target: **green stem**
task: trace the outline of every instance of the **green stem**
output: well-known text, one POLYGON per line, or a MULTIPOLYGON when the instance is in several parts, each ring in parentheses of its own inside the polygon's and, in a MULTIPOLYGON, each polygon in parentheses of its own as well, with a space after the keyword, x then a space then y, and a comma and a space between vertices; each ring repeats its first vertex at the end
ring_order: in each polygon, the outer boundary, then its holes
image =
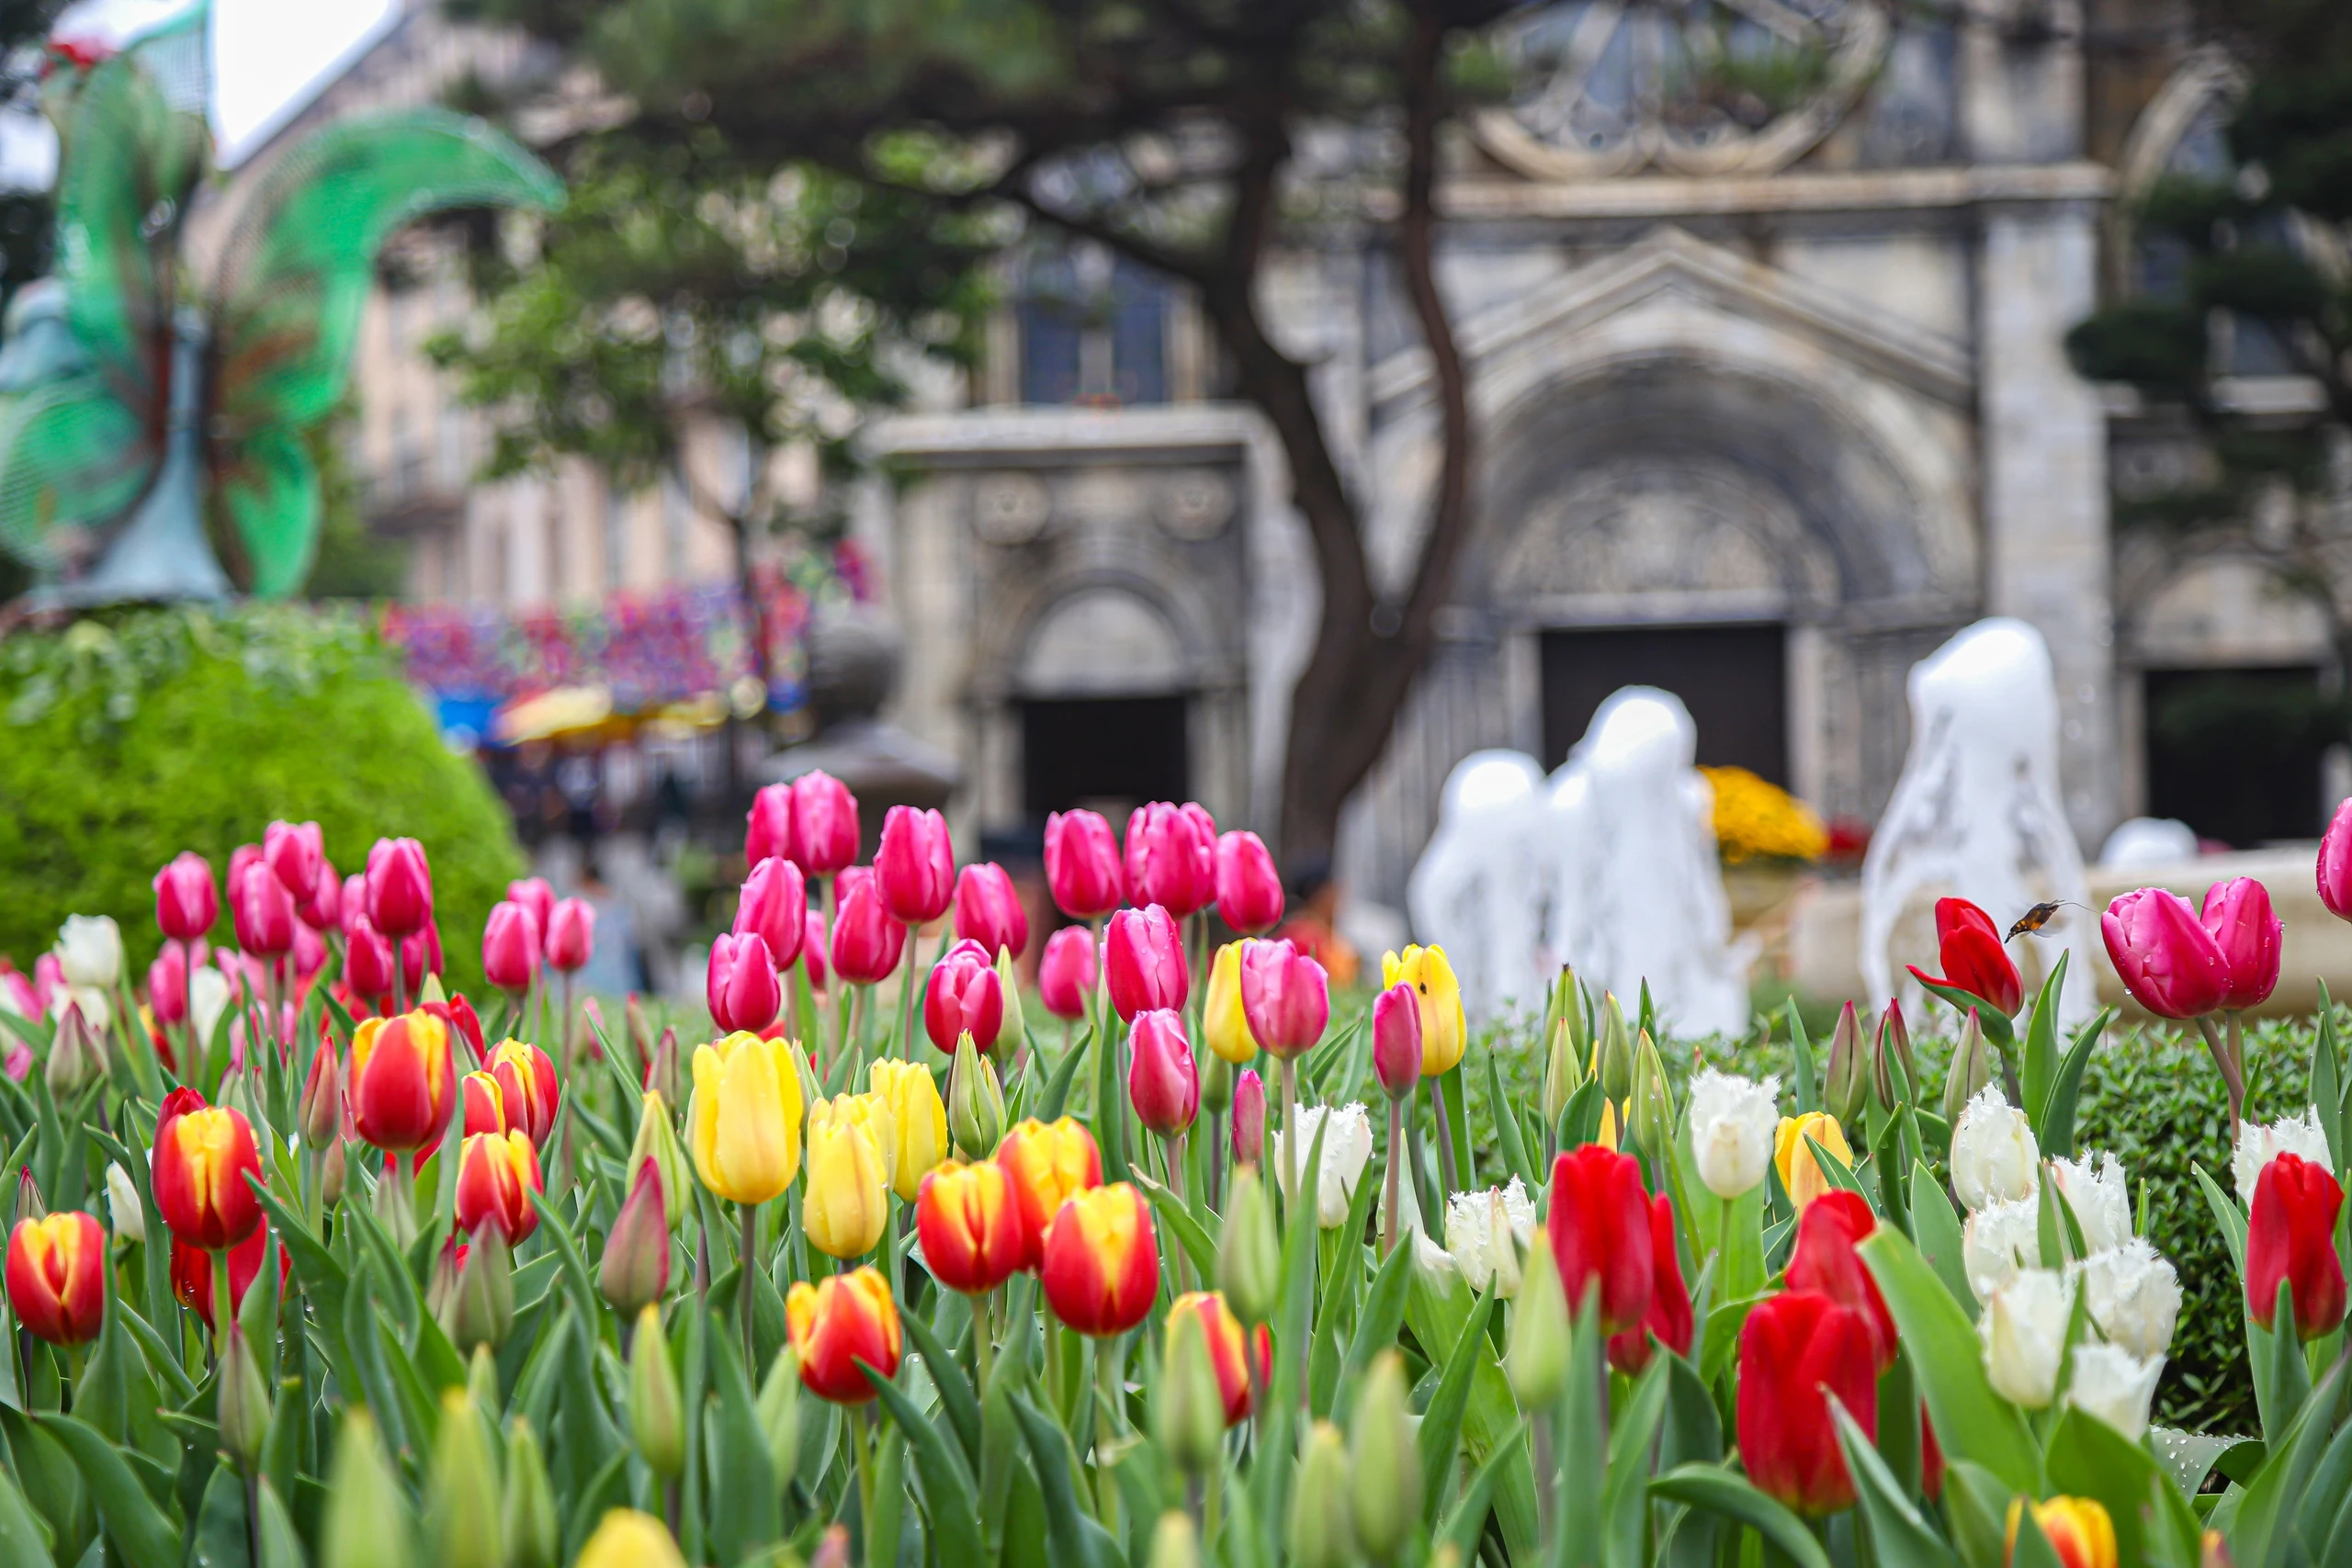
POLYGON ((974 1317, 974 1348, 976 1388, 983 1398, 988 1389, 992 1359, 993 1310, 993 1291, 979 1293, 970 1298, 974 1317))
POLYGON ((234 1317, 228 1248, 218 1248, 210 1252, 213 1334, 216 1355, 224 1355, 228 1327, 234 1317))
POLYGON ((1384 1176, 1384 1219, 1381 1234, 1381 1255, 1384 1259, 1393 1252, 1396 1244, 1399 1199, 1399 1173, 1404 1156, 1402 1139, 1402 1100, 1399 1097, 1390 1096, 1385 1167, 1384 1176))
POLYGON ((906 922, 905 975, 903 984, 902 1028, 899 1034, 897 1055, 902 1060, 914 1060, 911 1039, 915 1009, 916 970, 919 961, 918 945, 919 931, 915 922, 906 922))
POLYGON ((1100 1401, 1097 1411, 1098 1432, 1095 1447, 1098 1493, 1098 1521, 1116 1539, 1118 1535, 1118 1497, 1111 1444, 1122 1426, 1124 1337, 1114 1336, 1095 1340, 1094 1347, 1100 1401))
POLYGON ((860 1522, 862 1537, 868 1542, 874 1538, 874 1461, 872 1427, 875 1416, 873 1404, 858 1405, 849 1422, 854 1436, 855 1475, 860 1504, 860 1522))
POLYGON ((745 1366, 748 1375, 757 1379, 759 1364, 755 1350, 752 1274, 757 1266, 757 1228, 758 1204, 739 1202, 740 1246, 737 1290, 745 1366))
POLYGON ((1460 1174, 1456 1168, 1455 1155, 1448 1109, 1442 1077, 1428 1079, 1433 1099, 1439 1151, 1438 1196, 1442 1202, 1447 1199, 1460 1174))
POLYGON ((1295 1058, 1284 1057, 1282 1062, 1281 1081, 1283 1117, 1283 1186, 1286 1203, 1285 1224, 1296 1223, 1296 1213, 1302 1202, 1298 1168, 1300 1156, 1296 1097, 1295 1058))

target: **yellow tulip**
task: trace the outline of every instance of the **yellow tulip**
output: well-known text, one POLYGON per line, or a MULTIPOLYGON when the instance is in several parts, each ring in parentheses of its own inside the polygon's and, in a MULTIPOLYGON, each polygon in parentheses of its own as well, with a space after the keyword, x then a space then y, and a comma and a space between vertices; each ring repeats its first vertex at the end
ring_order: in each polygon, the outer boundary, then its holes
POLYGON ((1822 1111, 1810 1111, 1795 1117, 1784 1117, 1779 1122, 1775 1139, 1774 1164, 1785 1190, 1800 1213, 1833 1187, 1804 1140, 1809 1137, 1850 1167, 1852 1160, 1850 1148, 1837 1118, 1822 1111))
POLYGON ((753 1205, 780 1195, 800 1169, 801 1088, 789 1041, 764 1041, 749 1032, 739 1032, 695 1051, 688 1124, 690 1150, 700 1179, 717 1196, 753 1205))
POLYGON ((628 1507, 609 1509, 582 1549, 576 1568, 684 1568, 684 1557, 661 1519, 628 1507))
POLYGON ((919 1063, 883 1059, 870 1065, 871 1093, 888 1107, 896 1137, 891 1165, 893 1188, 902 1201, 914 1202, 923 1177, 948 1156, 950 1143, 945 1108, 930 1068, 919 1063))
POLYGON ((1248 1065, 1257 1055, 1260 1047, 1250 1031, 1243 1006, 1240 987, 1240 960, 1250 940, 1246 939, 1220 946, 1214 957, 1204 1004, 1203 1024, 1208 1044, 1217 1056, 1237 1066, 1248 1065))
POLYGON ((1466 1041, 1466 1024, 1457 979, 1442 947, 1408 945, 1402 953, 1384 953, 1382 966, 1384 989, 1402 983, 1410 984, 1417 993, 1421 1029, 1423 1078, 1430 1078, 1449 1071, 1462 1060, 1466 1041))
POLYGON ((874 1249, 887 1220, 890 1162, 884 1146, 892 1144, 889 1112, 875 1095, 844 1095, 813 1105, 808 1116, 808 1179, 802 1204, 802 1225, 810 1244, 834 1258, 854 1258, 874 1249))

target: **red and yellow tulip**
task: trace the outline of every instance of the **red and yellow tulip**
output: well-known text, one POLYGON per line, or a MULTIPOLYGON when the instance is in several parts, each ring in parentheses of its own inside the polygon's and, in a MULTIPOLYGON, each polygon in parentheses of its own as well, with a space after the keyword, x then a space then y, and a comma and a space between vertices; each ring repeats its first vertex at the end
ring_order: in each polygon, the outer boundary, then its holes
POLYGON ((1271 1335, 1267 1325, 1260 1324, 1252 1334, 1247 1331, 1219 1292, 1190 1292, 1177 1297, 1170 1307, 1169 1322, 1172 1325, 1180 1313, 1195 1312, 1201 1321, 1224 1404, 1226 1424, 1228 1427, 1248 1417, 1252 1407, 1253 1387, 1265 1386, 1271 1376, 1271 1335))
POLYGON ((828 1276, 815 1284, 796 1280, 786 1300, 786 1328, 791 1344, 798 1355, 803 1385, 822 1398, 837 1404, 861 1404, 875 1398, 874 1390, 859 1368, 865 1365, 885 1379, 895 1375, 901 1355, 901 1326, 890 1289, 880 1272, 868 1265, 847 1274, 828 1276))
POLYGON ((354 1032, 349 1096, 359 1138, 388 1153, 410 1153, 437 1143, 447 1123, 455 1084, 449 1024, 436 1015, 420 1009, 393 1018, 363 1020, 354 1032))
POLYGON ((470 1234, 488 1224, 495 1224, 510 1246, 519 1244, 535 1230, 538 1218, 529 1194, 544 1190, 542 1171, 532 1142, 522 1131, 482 1133, 468 1135, 461 1145, 456 1187, 456 1208, 458 1224, 470 1234))
POLYGON ((183 1088, 173 1090, 164 1100, 157 1125, 151 1170, 154 1201, 168 1228, 187 1245, 209 1251, 232 1247, 252 1235, 262 1224, 262 1209, 246 1179, 263 1174, 253 1130, 243 1113, 232 1108, 209 1106, 195 1089, 183 1088))
POLYGON ((1101 1154, 1091 1134, 1080 1122, 1067 1115, 1047 1125, 1031 1117, 1015 1125, 999 1146, 995 1158, 1009 1177, 1022 1224, 1022 1268, 1035 1269, 1042 1261, 1046 1235, 1067 1199, 1102 1184, 1101 1154))
POLYGON ((9 1238, 6 1266, 6 1294, 18 1320, 34 1335, 55 1345, 77 1345, 96 1338, 104 1315, 104 1272, 107 1265, 106 1234, 92 1215, 76 1209, 18 1222, 9 1238))
POLYGON ((1065 1202, 1046 1236, 1040 1271, 1046 1300, 1059 1321, 1084 1335, 1100 1337, 1119 1335, 1141 1323, 1148 1314, 1158 1291, 1159 1269, 1155 1228, 1145 1199, 1134 1186, 1124 1182, 1085 1190, 1065 1202))
POLYGON ((560 1088, 555 1069, 548 1055, 536 1044, 510 1038, 502 1042, 490 1055, 485 1068, 498 1083, 508 1124, 528 1135, 535 1147, 544 1146, 552 1129, 560 1100, 560 1088))
POLYGON ((966 1164, 950 1158, 925 1175, 915 1205, 916 1230, 930 1273, 944 1287, 967 1294, 985 1293, 1019 1270, 1022 1260, 1022 1230, 1012 1185, 1003 1168, 992 1161, 966 1164))

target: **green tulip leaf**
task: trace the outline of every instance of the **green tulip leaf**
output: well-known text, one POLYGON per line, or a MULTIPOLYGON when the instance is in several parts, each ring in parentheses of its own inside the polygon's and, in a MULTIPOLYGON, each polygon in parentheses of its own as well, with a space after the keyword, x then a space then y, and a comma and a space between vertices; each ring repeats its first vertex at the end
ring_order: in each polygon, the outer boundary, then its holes
POLYGON ((1917 1247, 1972 1324, 1982 1310, 1965 1274, 1964 1235, 1962 1223, 1944 1190, 1924 1162, 1916 1163, 1912 1170, 1910 1203, 1917 1247))
POLYGON ((1994 1393, 1984 1368, 1976 1329, 1945 1284, 1909 1240, 1889 1227, 1880 1226, 1858 1248, 1876 1281, 1914 1361, 1938 1438, 1948 1455, 1979 1463, 2018 1491, 2037 1493, 2041 1468, 2035 1445, 2017 1408, 1994 1393))
POLYGON ((2145 1446, 2129 1441, 2111 1427, 2079 1408, 2066 1408, 2051 1431, 2045 1455, 2050 1485, 2058 1494, 2093 1497, 2107 1508, 2118 1535, 2119 1561, 2196 1562, 2200 1555, 2201 1527, 2180 1493, 2163 1473, 2145 1446), (2163 1532, 2163 1542, 2150 1540, 2150 1531, 2163 1532))
POLYGON ((2028 1020, 2020 1066, 2019 1087, 2027 1117, 2038 1127, 2042 1123, 2057 1070, 2056 1031, 2057 1004, 2071 953, 2062 947, 2037 996, 2028 1020))
POLYGON ((1758 1490, 1742 1477, 1716 1465, 1683 1465, 1650 1482, 1650 1494, 1752 1529, 1799 1568, 1830 1568, 1830 1559, 1819 1541, 1795 1513, 1758 1490))
POLYGON ((1103 1560, 1097 1555, 1095 1536, 1088 1533, 1078 1499, 1078 1463, 1062 1427, 1022 1394, 1013 1395, 1012 1407, 1032 1458, 1034 1471, 1044 1497, 1050 1562, 1072 1568, 1103 1568, 1103 1560))
POLYGON ((52 1533, 48 1524, 32 1512, 13 1472, 0 1467, 0 1564, 7 1568, 53 1568, 52 1533))
POLYGON ((1602 1509, 1602 1562, 1606 1568, 1645 1568, 1644 1540, 1647 1524, 1651 1457, 1666 1404, 1670 1378, 1671 1352, 1656 1351, 1612 1422, 1602 1509))
POLYGON ((1453 1503, 1440 1518, 1432 1536, 1433 1544, 1452 1543, 1466 1562, 1474 1557, 1490 1509, 1493 1493, 1502 1471, 1508 1464, 1523 1458, 1523 1439, 1529 1423, 1521 1416, 1473 1474, 1453 1503))
POLYGON ((74 1417, 35 1412, 31 1417, 42 1431, 56 1439, 73 1461, 105 1525, 107 1537, 128 1568, 178 1568, 182 1556, 176 1531, 136 1473, 130 1458, 93 1427, 74 1417))
POLYGON ((1839 1442, 1880 1568, 1958 1568, 1957 1560, 1940 1536, 1926 1520, 1873 1443, 1833 1394, 1829 1398, 1839 1442))
POLYGON ((1094 1038, 1094 1032, 1091 1025, 1079 1032, 1070 1048, 1066 1052, 1048 1080, 1035 1114, 1038 1120, 1050 1122, 1064 1115, 1076 1076, 1094 1038))
MULTIPOLYGON (((1416 1439, 1424 1476, 1438 1479, 1451 1474, 1461 1438, 1462 1425, 1469 1399, 1473 1377, 1481 1359, 1493 1357, 1486 1328, 1496 1300, 1491 1290, 1480 1295, 1453 1344, 1424 1412, 1416 1439)), ((1444 1488, 1433 1481, 1428 1489, 1425 1517, 1434 1522, 1444 1488)))
POLYGON ((709 1544, 718 1562, 745 1562, 781 1534, 775 1461, 755 1410, 754 1396, 731 1335, 712 1335, 708 1348, 710 1369, 718 1397, 704 1406, 707 1462, 710 1482, 709 1544))
POLYGON ((1380 1267, 1358 1318, 1339 1382, 1332 1417, 1344 1426, 1352 1409, 1352 1396, 1378 1353, 1395 1343, 1405 1318, 1410 1279, 1413 1237, 1403 1234, 1397 1246, 1380 1267))
MULTIPOLYGON (((2332 1368, 2273 1439, 2262 1467, 2246 1484, 2225 1528, 2233 1561, 2243 1568, 2278 1568, 2289 1562, 2296 1536, 2293 1512, 2306 1498, 2312 1479, 2325 1453, 2332 1428, 2329 1419, 2344 1373, 2341 1360, 2332 1368)), ((2291 1352, 2300 1363, 2300 1348, 2291 1352)))
POLYGON ((2071 1158, 2075 1151, 2075 1125, 2082 1082, 2090 1059, 2116 1010, 2105 1008, 2077 1033, 2075 1042, 2059 1064, 2041 1116, 2036 1119, 2037 1142, 2045 1158, 2071 1158))
POLYGON ((936 1329, 919 1313, 905 1310, 899 1315, 908 1337, 912 1339, 967 1462, 975 1462, 981 1450, 981 1405, 959 1359, 952 1355, 939 1338, 936 1329))
POLYGON ((1214 1280, 1217 1269, 1218 1253, 1216 1243, 1199 1224, 1183 1201, 1140 1168, 1131 1168, 1128 1179, 1142 1191, 1163 1218, 1187 1258, 1204 1279, 1214 1280))

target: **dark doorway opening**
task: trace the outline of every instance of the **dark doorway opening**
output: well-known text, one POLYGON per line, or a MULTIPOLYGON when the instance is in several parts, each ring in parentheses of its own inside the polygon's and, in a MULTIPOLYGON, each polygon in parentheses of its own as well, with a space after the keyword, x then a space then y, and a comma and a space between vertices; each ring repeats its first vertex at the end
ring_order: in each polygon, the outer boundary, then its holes
POLYGON ((1543 634, 1541 651, 1545 766, 1556 768, 1584 734, 1600 705, 1617 690, 1630 684, 1654 685, 1680 697, 1696 724, 1698 763, 1745 767, 1776 784, 1788 785, 1784 627, 1757 625, 1548 631, 1543 634))
POLYGON ((1041 823, 1048 813, 1082 806, 1103 812, 1121 829, 1132 807, 1154 800, 1184 800, 1190 795, 1186 697, 1180 696, 1030 701, 1023 705, 1023 807, 1029 818, 1041 823))
POLYGON ((2184 820, 2200 836, 2244 849, 2274 840, 2316 838, 2323 829, 2323 759, 2327 749, 2346 738, 2343 700, 2322 693, 2317 669, 2308 667, 2147 671, 2143 676, 2148 815, 2184 820))

